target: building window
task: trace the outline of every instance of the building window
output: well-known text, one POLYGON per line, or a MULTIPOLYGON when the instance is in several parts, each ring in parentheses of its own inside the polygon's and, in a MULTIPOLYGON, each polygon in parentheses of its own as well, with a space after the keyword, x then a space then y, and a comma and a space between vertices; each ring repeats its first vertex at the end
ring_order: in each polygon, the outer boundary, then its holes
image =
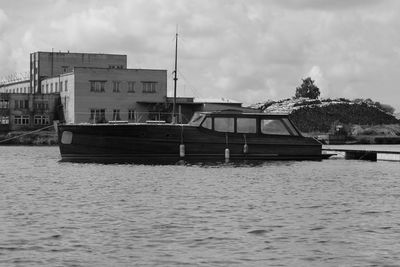
POLYGON ((123 65, 109 65, 109 68, 112 69, 123 69, 123 65))
POLYGON ((105 109, 90 109, 90 122, 97 123, 99 123, 106 122, 105 115, 105 109))
POLYGON ((53 93, 53 83, 51 83, 50 86, 50 92, 53 93))
POLYGON ((50 92, 49 91, 49 87, 47 83, 46 85, 46 93, 50 92))
POLYGON ((128 83, 128 93, 134 93, 135 91, 135 82, 131 81, 129 82, 128 83))
POLYGON ((55 92, 58 92, 58 83, 56 81, 55 86, 55 92))
POLYGON ((68 66, 62 66, 63 71, 65 74, 68 70, 68 66))
POLYGON ((65 84, 64 89, 65 92, 69 91, 68 90, 68 81, 67 80, 63 83, 65 84))
POLYGON ((37 125, 48 125, 49 123, 49 117, 45 115, 35 115, 34 118, 34 124, 37 125))
POLYGON ((128 112, 128 120, 131 120, 136 121, 136 116, 135 116, 136 114, 134 109, 129 109, 128 112))
POLYGON ((14 124, 19 125, 29 125, 30 120, 29 117, 30 116, 24 115, 22 116, 14 116, 14 124))
POLYGON ((62 90, 62 86, 63 84, 61 80, 59 83, 60 92, 62 92, 63 88, 62 90))
POLYGON ((90 81, 90 91, 93 92, 105 92, 105 81, 90 81))
POLYGON ((1 99, 0 102, 0 108, 3 109, 8 109, 9 107, 9 101, 6 99, 1 99))
POLYGON ((41 85, 42 93, 46 93, 44 91, 44 85, 41 85))
POLYGON ((120 92, 120 82, 118 81, 114 81, 112 82, 113 86, 113 92, 120 92))
POLYGON ((118 109, 114 109, 113 112, 113 121, 119 121, 121 120, 120 115, 120 110, 118 109))
POLYGON ((36 102, 35 104, 35 108, 38 109, 43 110, 47 110, 49 109, 49 105, 47 101, 43 101, 45 102, 36 102))
POLYGON ((154 82, 142 82, 143 86, 143 92, 146 93, 155 93, 156 91, 156 84, 158 83, 154 82))
POLYGON ((29 107, 29 101, 27 100, 15 100, 15 108, 26 109, 30 108, 29 107))
POLYGON ((4 125, 8 124, 7 125, 9 124, 9 117, 7 116, 0 116, 0 124, 4 125))

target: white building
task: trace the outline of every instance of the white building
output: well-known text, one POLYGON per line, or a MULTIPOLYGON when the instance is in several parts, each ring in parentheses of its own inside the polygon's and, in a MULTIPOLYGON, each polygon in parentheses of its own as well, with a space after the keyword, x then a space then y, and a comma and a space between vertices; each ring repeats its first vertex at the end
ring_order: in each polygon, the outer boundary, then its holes
POLYGON ((98 68, 86 67, 75 67, 72 72, 63 74, 56 77, 45 79, 41 81, 42 92, 47 93, 59 92, 61 97, 61 102, 64 107, 64 116, 67 123, 90 123, 104 121, 120 120, 129 121, 137 121, 139 117, 149 112, 154 105, 150 106, 143 103, 149 102, 166 103, 167 87, 167 70, 135 69, 98 68))

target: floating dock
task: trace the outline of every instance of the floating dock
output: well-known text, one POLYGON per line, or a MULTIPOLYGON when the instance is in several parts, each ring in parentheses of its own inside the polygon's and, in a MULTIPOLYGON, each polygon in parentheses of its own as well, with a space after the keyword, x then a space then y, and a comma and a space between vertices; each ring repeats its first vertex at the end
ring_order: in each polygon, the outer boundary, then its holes
POLYGON ((356 159, 360 160, 381 161, 379 160, 400 162, 400 145, 323 145, 322 150, 327 152, 332 153, 344 154, 345 159, 356 159))

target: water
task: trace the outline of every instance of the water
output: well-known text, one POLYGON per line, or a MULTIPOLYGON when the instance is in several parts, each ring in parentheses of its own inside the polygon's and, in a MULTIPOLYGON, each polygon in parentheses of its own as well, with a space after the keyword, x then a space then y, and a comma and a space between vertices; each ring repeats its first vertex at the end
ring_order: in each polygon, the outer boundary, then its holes
POLYGON ((400 191, 399 176, 400 164, 395 162, 373 162, 333 159, 320 162, 268 162, 262 165, 174 166, 113 165, 59 163, 58 147, 0 147, 0 266, 400 266, 400 191))

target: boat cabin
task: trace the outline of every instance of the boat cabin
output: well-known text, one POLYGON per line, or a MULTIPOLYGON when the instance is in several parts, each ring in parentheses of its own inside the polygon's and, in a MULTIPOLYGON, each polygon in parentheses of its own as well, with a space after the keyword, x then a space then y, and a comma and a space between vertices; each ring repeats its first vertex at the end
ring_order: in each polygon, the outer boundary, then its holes
POLYGON ((273 115, 261 113, 239 113, 236 111, 235 113, 229 112, 198 112, 194 114, 189 124, 190 125, 218 132, 227 133, 249 134, 266 135, 293 136, 302 136, 300 132, 289 119, 287 115, 273 115))

